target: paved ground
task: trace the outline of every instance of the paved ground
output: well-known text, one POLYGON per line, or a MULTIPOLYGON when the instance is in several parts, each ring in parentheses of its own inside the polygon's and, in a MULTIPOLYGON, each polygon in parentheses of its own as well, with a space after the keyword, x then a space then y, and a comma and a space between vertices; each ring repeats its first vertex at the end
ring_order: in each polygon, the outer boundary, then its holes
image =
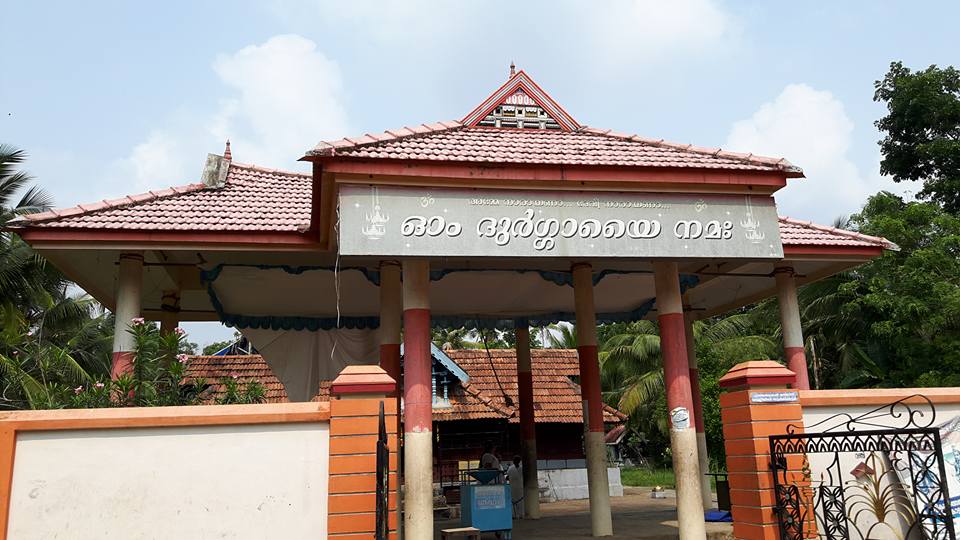
MULTIPOLYGON (((676 502, 673 491, 664 499, 651 499, 649 488, 625 488, 625 496, 611 499, 615 535, 610 539, 627 539, 670 540, 679 538, 676 517, 676 502)), ((563 539, 592 539, 590 526, 589 505, 587 500, 546 503, 541 505, 543 517, 537 521, 527 520, 514 521, 513 538, 517 540, 540 539, 558 540, 563 539)), ((708 540, 724 540, 732 537, 730 523, 707 523, 708 540)), ((440 529, 460 527, 459 520, 442 520, 437 519, 437 539, 440 529)), ((483 539, 495 539, 493 534, 483 535, 483 539)))

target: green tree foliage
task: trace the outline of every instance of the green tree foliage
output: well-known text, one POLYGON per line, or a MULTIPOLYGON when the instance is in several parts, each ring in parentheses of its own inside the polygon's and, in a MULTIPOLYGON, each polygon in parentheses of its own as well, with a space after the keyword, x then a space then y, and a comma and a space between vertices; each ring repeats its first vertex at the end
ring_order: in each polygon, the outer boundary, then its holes
POLYGON ((960 72, 953 67, 941 68, 934 65, 924 70, 913 72, 900 62, 893 62, 885 77, 875 83, 875 101, 885 102, 889 114, 875 123, 885 136, 880 142, 882 154, 881 173, 892 175, 895 181, 923 181, 920 196, 941 204, 946 211, 960 215, 960 72))

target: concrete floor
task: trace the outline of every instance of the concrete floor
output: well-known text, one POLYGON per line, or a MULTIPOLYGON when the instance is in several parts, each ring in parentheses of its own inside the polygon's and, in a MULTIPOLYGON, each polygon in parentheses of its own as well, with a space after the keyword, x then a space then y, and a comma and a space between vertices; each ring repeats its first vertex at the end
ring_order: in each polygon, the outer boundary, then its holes
MULTIPOLYGON (((676 517, 676 501, 674 492, 668 490, 666 499, 651 499, 649 488, 625 488, 625 496, 611 498, 614 534, 610 539, 626 539, 671 540, 679 538, 676 517)), ((538 539, 591 539, 589 504, 587 500, 546 503, 541 505, 543 517, 539 520, 524 520, 514 521, 513 539, 519 540, 538 539)), ((732 527, 730 523, 707 523, 708 540, 721 540, 732 539, 732 527)), ((459 519, 447 520, 437 519, 436 524, 436 539, 441 529, 460 527, 459 519)), ((495 539, 495 535, 491 533, 481 536, 485 539, 495 539)))

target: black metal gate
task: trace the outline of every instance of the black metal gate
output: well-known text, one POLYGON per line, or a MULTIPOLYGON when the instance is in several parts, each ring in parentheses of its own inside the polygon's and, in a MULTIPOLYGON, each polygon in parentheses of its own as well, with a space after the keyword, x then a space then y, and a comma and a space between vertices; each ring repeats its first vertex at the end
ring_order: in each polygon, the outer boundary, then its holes
POLYGON ((935 540, 956 540, 940 433, 934 425, 936 415, 933 403, 923 396, 912 396, 855 417, 843 412, 806 428, 811 433, 797 433, 798 426, 788 426, 787 434, 769 436, 773 481, 781 540, 799 540, 814 538, 833 540, 870 540, 876 538, 921 538, 935 540))
POLYGON ((379 429, 376 447, 376 525, 375 536, 376 540, 387 540, 389 527, 389 451, 387 433, 385 425, 384 404, 381 400, 379 408, 379 429))

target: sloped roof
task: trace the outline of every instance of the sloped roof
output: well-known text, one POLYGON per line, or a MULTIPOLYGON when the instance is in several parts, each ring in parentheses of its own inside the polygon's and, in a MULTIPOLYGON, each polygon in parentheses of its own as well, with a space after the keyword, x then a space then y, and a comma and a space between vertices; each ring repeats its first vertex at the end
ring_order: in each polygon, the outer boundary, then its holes
POLYGON ((785 245, 798 245, 868 247, 883 247, 884 249, 899 250, 898 246, 885 238, 867 235, 834 227, 821 225, 808 221, 799 220, 787 217, 779 217, 781 242, 785 245))
POLYGON ((305 159, 422 160, 426 161, 505 165, 585 166, 700 169, 765 172, 781 172, 790 177, 803 177, 802 170, 784 159, 729 152, 716 148, 705 148, 583 126, 569 114, 522 69, 514 74, 460 121, 444 121, 321 143, 306 153, 305 159), (501 126, 499 118, 492 127, 488 115, 501 106, 516 112, 517 121, 510 127, 501 126), (556 129, 544 129, 544 118, 556 129))
POLYGON ((379 134, 321 143, 307 154, 308 158, 335 158, 418 160, 445 162, 570 166, 646 167, 781 172, 791 176, 802 176, 802 172, 785 159, 763 157, 679 144, 592 128, 585 128, 574 131, 523 130, 486 127, 465 127, 455 120, 411 128, 404 128, 379 134))
MULTIPOLYGON (((470 380, 450 396, 451 407, 434 408, 433 418, 437 421, 488 419, 505 419, 513 423, 519 422, 515 351, 511 349, 491 349, 490 353, 497 372, 495 376, 484 350, 446 350, 445 354, 468 373, 470 380), (496 377, 515 405, 508 405, 496 381, 496 377)), ((582 423, 582 406, 579 387, 569 379, 579 374, 577 350, 535 349, 531 351, 532 358, 536 422, 543 423, 582 423)), ((190 383, 195 378, 204 378, 210 386, 205 398, 211 401, 223 395, 225 388, 220 382, 220 378, 235 377, 242 382, 259 381, 266 387, 266 402, 287 402, 288 397, 280 382, 260 354, 237 356, 193 356, 188 363, 185 380, 190 383)), ((620 423, 627 417, 613 408, 605 407, 605 423, 620 423)), ((314 401, 328 401, 330 381, 322 381, 314 401)))
MULTIPOLYGON (((265 403, 288 402, 288 397, 283 386, 261 355, 236 355, 234 356, 193 356, 189 359, 184 378, 186 383, 192 384, 195 379, 202 378, 209 387, 204 396, 205 401, 214 401, 225 393, 226 388, 220 381, 224 378, 234 377, 241 383, 259 381, 265 388, 265 403)), ((330 381, 321 381, 319 391, 312 401, 329 401, 330 391, 330 381)))
POLYGON ((264 168, 253 165, 230 163, 224 188, 212 188, 198 183, 67 208, 24 216, 10 225, 47 228, 147 230, 154 231, 195 231, 214 232, 223 231, 302 232, 309 228, 310 222, 312 183, 310 175, 264 168))
MULTIPOLYGON (((450 396, 451 405, 449 409, 434 408, 434 420, 441 421, 507 417, 511 423, 519 422, 516 354, 514 349, 491 349, 488 356, 487 351, 479 349, 444 350, 450 359, 457 363, 470 377, 463 394, 450 396), (505 395, 510 397, 512 404, 507 403, 505 395)), ((579 386, 569 378, 579 375, 579 362, 576 349, 534 349, 530 351, 533 377, 535 418, 538 423, 582 423, 582 402, 579 386)), ((617 423, 626 420, 626 416, 613 408, 605 406, 604 420, 608 423, 617 423)))
MULTIPOLYGON (((128 230, 219 232, 224 231, 275 232, 301 232, 309 228, 311 209, 311 177, 305 174, 261 168, 262 167, 231 162, 223 188, 208 188, 201 184, 191 184, 97 203, 23 216, 10 227, 64 228, 84 230, 123 229, 128 230)), ((790 218, 780 217, 780 235, 783 246, 832 246, 896 248, 895 244, 885 239, 790 218)), ((564 135, 560 132, 540 132, 545 135, 564 135)))

